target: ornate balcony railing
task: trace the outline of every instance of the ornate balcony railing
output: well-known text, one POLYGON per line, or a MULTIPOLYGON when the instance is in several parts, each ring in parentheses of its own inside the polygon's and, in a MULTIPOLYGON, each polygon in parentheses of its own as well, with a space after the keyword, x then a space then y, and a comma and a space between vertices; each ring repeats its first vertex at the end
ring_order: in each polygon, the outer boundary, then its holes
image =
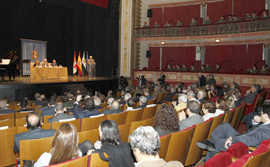
POLYGON ((136 28, 134 34, 135 32, 135 38, 154 37, 171 37, 192 36, 201 36, 212 35, 233 34, 250 32, 265 31, 269 31, 270 29, 270 19, 260 19, 258 20, 254 20, 238 22, 228 23, 217 24, 207 25, 197 26, 175 27, 170 27, 146 28, 136 28))

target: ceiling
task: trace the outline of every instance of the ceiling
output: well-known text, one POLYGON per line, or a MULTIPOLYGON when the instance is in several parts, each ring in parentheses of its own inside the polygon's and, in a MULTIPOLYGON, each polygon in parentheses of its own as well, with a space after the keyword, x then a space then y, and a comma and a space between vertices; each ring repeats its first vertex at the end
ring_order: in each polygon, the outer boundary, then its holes
POLYGON ((154 4, 169 3, 179 2, 190 1, 196 1, 194 0, 141 0, 145 3, 150 4, 154 4))

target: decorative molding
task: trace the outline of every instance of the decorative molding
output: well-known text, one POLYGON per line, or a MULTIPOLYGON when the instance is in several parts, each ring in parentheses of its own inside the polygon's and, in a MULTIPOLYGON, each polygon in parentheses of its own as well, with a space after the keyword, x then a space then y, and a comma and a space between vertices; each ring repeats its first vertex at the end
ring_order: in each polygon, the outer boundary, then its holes
POLYGON ((196 0, 192 1, 185 1, 181 2, 169 3, 153 4, 151 4, 150 3, 149 8, 159 8, 164 7, 179 6, 191 5, 198 4, 204 4, 208 2, 212 2, 221 1, 219 0, 196 0))

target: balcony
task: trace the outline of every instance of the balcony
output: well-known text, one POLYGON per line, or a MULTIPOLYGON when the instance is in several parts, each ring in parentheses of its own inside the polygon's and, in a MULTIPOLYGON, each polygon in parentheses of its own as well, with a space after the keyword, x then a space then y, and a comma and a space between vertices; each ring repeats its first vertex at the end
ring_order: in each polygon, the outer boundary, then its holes
POLYGON ((160 37, 173 37, 194 36, 202 36, 213 35, 234 34, 251 32, 266 31, 270 31, 270 18, 266 18, 268 19, 264 19, 245 21, 229 23, 215 24, 207 25, 195 26, 177 27, 173 27, 145 28, 137 28, 134 30, 134 34, 135 38, 160 37))

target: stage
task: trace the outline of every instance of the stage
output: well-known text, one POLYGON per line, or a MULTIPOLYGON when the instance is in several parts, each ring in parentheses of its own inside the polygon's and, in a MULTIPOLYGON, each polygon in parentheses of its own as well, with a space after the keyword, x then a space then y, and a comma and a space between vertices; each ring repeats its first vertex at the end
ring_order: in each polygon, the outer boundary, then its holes
POLYGON ((7 96, 11 102, 16 101, 20 101, 23 97, 27 96, 30 100, 34 100, 34 96, 36 92, 41 94, 45 94, 46 98, 50 98, 52 92, 56 92, 58 96, 67 91, 71 91, 73 94, 76 89, 80 89, 84 93, 90 89, 94 92, 95 91, 101 91, 106 97, 108 90, 116 90, 118 87, 118 78, 114 78, 96 77, 94 78, 69 76, 68 79, 58 79, 36 80, 32 79, 23 77, 16 76, 15 80, 8 81, 8 77, 5 77, 5 81, 0 81, 0 98, 7 96))

